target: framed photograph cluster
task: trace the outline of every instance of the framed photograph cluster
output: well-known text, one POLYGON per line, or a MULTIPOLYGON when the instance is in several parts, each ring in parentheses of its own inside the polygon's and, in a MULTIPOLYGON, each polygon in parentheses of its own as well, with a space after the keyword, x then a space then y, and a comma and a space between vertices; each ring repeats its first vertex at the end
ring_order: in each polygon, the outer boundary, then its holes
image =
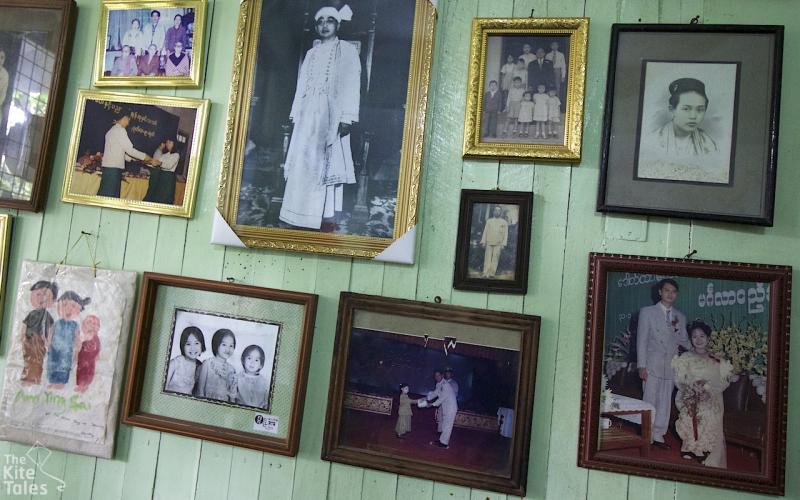
POLYGON ((1 0, 0 7, 2 14, 0 18, 0 206, 15 209, 39 211, 43 206, 48 186, 69 63, 77 13, 74 0, 1 0))
POLYGON ((307 2, 244 0, 241 4, 228 123, 218 197, 218 217, 212 239, 215 243, 282 249, 388 260, 413 263, 423 142, 436 10, 429 0, 382 2, 354 0, 318 9, 307 2))
POLYGON ((598 211, 659 215, 735 222, 771 226, 773 221, 784 26, 682 25, 614 24, 612 30, 601 162, 601 173, 597 206, 598 211))
POLYGON ((783 495, 786 442, 789 330, 791 294, 791 267, 591 253, 590 261, 579 455, 579 466, 618 472, 777 495, 783 495))
POLYGON ((455 261, 454 288, 459 289, 523 294, 527 292, 528 268, 530 248, 533 194, 529 192, 462 190, 455 261))
POLYGON ((209 100, 121 93, 80 90, 68 156, 61 199, 66 202, 185 217, 192 217, 210 103, 209 100))
POLYGON ((141 87, 198 87, 201 79, 205 31, 206 0, 133 1, 129 0, 102 0, 97 39, 94 69, 94 85, 98 87, 141 87))
POLYGON ((363 295, 343 292, 340 296, 338 320, 322 455, 327 460, 524 496, 527 476, 540 317, 363 295))
POLYGON ((295 455, 298 449, 317 299, 315 295, 145 272, 142 286, 135 334, 132 346, 122 423, 285 455, 295 455))
POLYGON ((533 159, 573 162, 580 160, 583 122, 584 88, 589 18, 475 18, 473 22, 463 152, 468 157, 497 157, 522 160, 533 159))

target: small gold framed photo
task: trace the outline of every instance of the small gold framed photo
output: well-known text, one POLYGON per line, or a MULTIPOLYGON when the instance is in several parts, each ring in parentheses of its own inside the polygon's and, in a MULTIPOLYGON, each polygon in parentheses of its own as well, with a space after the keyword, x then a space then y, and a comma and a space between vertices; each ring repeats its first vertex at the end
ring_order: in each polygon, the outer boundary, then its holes
POLYGON ((95 59, 93 85, 100 87, 199 87, 203 60, 205 29, 206 0, 139 1, 113 0, 102 0, 95 59))
POLYGON ((81 204, 184 217, 192 216, 210 102, 208 100, 80 90, 63 184, 62 201, 81 204))
POLYGON ((473 19, 463 153, 465 157, 518 159, 522 160, 539 159, 552 161, 575 162, 580 160, 581 152, 586 60, 589 19, 584 18, 477 18, 473 19))

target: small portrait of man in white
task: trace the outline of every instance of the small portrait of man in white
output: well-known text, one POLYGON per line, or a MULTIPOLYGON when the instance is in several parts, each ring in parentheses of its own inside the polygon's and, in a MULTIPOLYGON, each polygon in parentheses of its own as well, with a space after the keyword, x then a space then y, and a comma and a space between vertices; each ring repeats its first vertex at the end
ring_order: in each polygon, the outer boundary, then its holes
POLYGON ((738 64, 732 63, 646 62, 642 65, 644 73, 642 102, 639 120, 639 141, 636 174, 636 178, 722 184, 729 184, 732 179, 734 123, 738 64))

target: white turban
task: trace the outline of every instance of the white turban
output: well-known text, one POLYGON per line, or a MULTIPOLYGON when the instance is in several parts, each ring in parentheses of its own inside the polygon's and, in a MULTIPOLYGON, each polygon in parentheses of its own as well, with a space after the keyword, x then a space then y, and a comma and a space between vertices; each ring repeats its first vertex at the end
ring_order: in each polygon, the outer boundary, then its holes
POLYGON ((335 18, 337 22, 341 23, 341 21, 351 21, 353 13, 349 6, 346 3, 341 9, 337 10, 336 8, 328 6, 329 7, 324 7, 318 10, 314 17, 315 20, 319 20, 321 18, 326 18, 330 17, 335 18))

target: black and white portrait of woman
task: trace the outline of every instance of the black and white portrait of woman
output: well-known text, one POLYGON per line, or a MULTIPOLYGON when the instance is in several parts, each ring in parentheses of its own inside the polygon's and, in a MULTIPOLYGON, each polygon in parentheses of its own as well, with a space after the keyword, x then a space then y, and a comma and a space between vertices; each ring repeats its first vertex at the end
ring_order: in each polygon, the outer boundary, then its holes
POLYGON ((636 178, 722 184, 729 184, 732 180, 733 140, 738 65, 734 63, 697 63, 644 61, 643 66, 643 90, 639 121, 639 134, 636 178))

